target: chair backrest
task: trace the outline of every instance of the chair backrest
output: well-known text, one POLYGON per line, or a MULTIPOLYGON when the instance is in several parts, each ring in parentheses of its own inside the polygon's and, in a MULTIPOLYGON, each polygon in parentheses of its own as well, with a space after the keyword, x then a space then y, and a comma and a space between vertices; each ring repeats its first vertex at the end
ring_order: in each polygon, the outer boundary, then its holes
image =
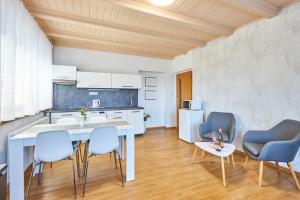
POLYGON ((61 118, 57 120, 55 124, 77 124, 78 122, 78 120, 76 118, 72 117, 63 117, 65 118, 61 118))
POLYGON ((281 122, 276 125, 271 129, 269 131, 273 136, 273 140, 278 141, 292 140, 293 139, 299 135, 300 135, 300 121, 292 120, 288 119, 281 122))
POLYGON ((89 148, 89 152, 93 154, 103 154, 111 152, 116 149, 117 149, 119 145, 118 134, 116 127, 100 127, 94 129, 90 136, 89 148))
MULTIPOLYGON (((218 112, 211 112, 208 117, 207 120, 207 122, 208 124, 209 122, 211 131, 213 131, 218 132, 219 128, 221 128, 223 132, 230 135, 230 134, 235 134, 235 126, 236 124, 234 115, 232 113, 218 112)), ((232 136, 230 136, 230 138, 234 138, 234 135, 232 136)))
POLYGON ((51 131, 47 132, 42 132, 37 135, 34 152, 34 157, 35 161, 49 162, 53 162, 61 160, 66 158, 72 155, 73 153, 72 143, 70 139, 69 134, 67 131, 51 131))
POLYGON ((87 123, 94 123, 105 122, 106 121, 106 117, 96 116, 92 116, 94 117, 89 117, 87 121, 89 122, 87 123))

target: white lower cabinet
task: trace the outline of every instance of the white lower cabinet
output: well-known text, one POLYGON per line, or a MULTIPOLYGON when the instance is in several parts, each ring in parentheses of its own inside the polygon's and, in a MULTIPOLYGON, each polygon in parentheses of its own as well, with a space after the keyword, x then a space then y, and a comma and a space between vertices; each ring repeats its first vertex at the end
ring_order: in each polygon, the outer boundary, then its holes
POLYGON ((200 124, 203 123, 203 111, 201 110, 194 110, 180 109, 179 112, 179 138, 187 142, 192 143, 200 141, 199 128, 200 124))
MULTIPOLYGON (((86 114, 88 119, 92 117, 99 116, 105 119, 115 121, 126 121, 130 124, 134 126, 136 133, 134 134, 144 134, 144 119, 143 121, 144 115, 144 110, 142 109, 139 109, 135 110, 124 110, 104 111, 90 111, 86 114)), ((68 117, 76 118, 79 122, 80 120, 80 115, 79 111, 77 112, 53 113, 51 115, 51 123, 54 124, 58 119, 68 117)))
POLYGON ((143 121, 144 114, 144 110, 128 110, 128 123, 132 124, 135 128, 136 130, 136 134, 144 134, 144 119, 143 121))

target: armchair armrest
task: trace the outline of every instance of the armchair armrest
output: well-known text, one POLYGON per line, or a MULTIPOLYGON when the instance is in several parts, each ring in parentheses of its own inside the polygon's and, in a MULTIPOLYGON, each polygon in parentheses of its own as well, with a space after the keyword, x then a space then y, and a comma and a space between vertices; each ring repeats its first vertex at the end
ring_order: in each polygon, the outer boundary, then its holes
POLYGON ((199 130, 200 136, 202 136, 207 133, 210 132, 210 127, 209 123, 205 123, 207 122, 200 124, 199 130))
POLYGON ((246 132, 243 138, 243 143, 254 143, 265 144, 270 141, 271 141, 272 137, 272 134, 267 131, 259 131, 251 130, 246 132))
POLYGON ((294 159, 298 151, 300 144, 300 135, 298 136, 292 140, 284 141, 273 141, 269 142, 265 145, 264 146, 258 158, 258 160, 274 161, 281 162, 292 162, 294 159))

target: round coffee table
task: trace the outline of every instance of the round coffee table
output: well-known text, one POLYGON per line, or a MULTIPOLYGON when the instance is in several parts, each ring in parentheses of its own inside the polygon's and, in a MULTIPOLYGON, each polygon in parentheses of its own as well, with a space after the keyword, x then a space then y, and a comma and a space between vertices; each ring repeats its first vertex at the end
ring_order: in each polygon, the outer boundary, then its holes
POLYGON ((195 142, 195 150, 192 158, 191 163, 193 163, 198 148, 202 149, 203 150, 202 157, 203 159, 204 153, 205 152, 207 152, 212 154, 221 158, 221 166, 222 170, 223 184, 225 188, 227 186, 225 176, 224 158, 231 156, 233 165, 235 168, 234 156, 233 158, 233 153, 235 150, 235 146, 236 145, 224 143, 224 148, 221 149, 221 151, 217 151, 213 146, 212 148, 212 142, 195 142))

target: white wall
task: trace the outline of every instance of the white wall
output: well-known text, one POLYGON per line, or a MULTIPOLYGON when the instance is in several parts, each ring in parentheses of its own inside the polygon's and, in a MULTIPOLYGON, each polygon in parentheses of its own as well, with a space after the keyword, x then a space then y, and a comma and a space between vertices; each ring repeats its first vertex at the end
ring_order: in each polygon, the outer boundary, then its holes
MULTIPOLYGON (((212 111, 220 111, 231 112, 235 114, 238 125, 238 134, 235 142, 240 150, 241 148, 242 136, 248 129, 268 129, 280 121, 288 118, 300 120, 300 94, 299 90, 300 86, 300 3, 282 11, 279 15, 242 28, 229 37, 211 42, 206 47, 193 50, 193 97, 204 100, 204 110, 206 115, 212 111)), ((300 152, 293 163, 298 171, 300 171, 300 152)))
POLYGON ((186 54, 175 57, 172 63, 172 72, 175 73, 184 71, 191 70, 193 66, 193 56, 192 51, 190 51, 186 54))
POLYGON ((55 47, 53 52, 54 58, 54 64, 61 65, 74 65, 78 67, 82 71, 108 72, 119 73, 132 73, 136 74, 140 71, 171 72, 172 62, 173 61, 169 60, 152 58, 119 54, 104 52, 71 48, 59 47, 55 47))
POLYGON ((152 115, 147 124, 148 127, 155 127, 164 126, 171 127, 175 126, 175 122, 176 118, 175 114, 176 105, 173 103, 166 102, 167 99, 169 102, 171 97, 175 103, 173 74, 171 73, 172 65, 172 60, 167 60, 119 54, 104 52, 71 48, 59 47, 55 47, 53 52, 54 58, 54 64, 61 65, 74 65, 78 67, 80 71, 102 72, 124 73, 135 74, 141 73, 143 76, 143 88, 144 86, 144 76, 149 73, 153 76, 157 76, 158 82, 158 99, 155 101, 144 101, 144 88, 139 90, 139 106, 145 107, 145 111, 152 115))

